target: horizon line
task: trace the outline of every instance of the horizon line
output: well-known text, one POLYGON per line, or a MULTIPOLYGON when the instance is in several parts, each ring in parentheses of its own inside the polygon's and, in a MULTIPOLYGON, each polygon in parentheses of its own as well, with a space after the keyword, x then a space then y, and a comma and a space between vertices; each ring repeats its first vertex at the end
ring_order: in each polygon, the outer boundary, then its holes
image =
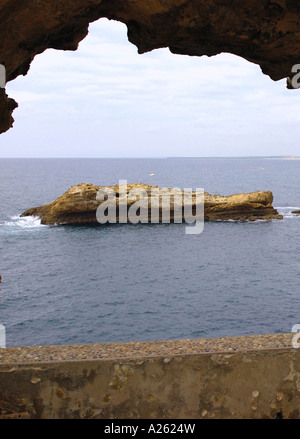
POLYGON ((207 159, 215 159, 220 158, 225 159, 236 158, 240 159, 245 158, 300 158, 300 156, 292 155, 248 155, 243 156, 164 156, 142 157, 137 156, 129 157, 100 157, 96 156, 86 157, 0 157, 0 159, 31 159, 35 160, 42 159, 84 159, 88 160, 89 159, 107 159, 112 160, 117 159, 115 160, 122 159, 129 160, 133 159, 137 160, 138 159, 146 159, 144 160, 153 159, 207 159))

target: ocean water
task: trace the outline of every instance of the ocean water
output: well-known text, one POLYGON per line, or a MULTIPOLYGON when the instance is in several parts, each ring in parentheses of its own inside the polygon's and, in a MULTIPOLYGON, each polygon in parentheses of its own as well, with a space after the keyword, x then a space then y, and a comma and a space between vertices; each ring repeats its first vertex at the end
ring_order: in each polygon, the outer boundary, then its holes
POLYGON ((300 274, 300 217, 291 214, 292 209, 300 209, 300 161, 257 158, 182 158, 170 159, 0 159, 1 200, 0 223, 0 273, 2 277, 0 296, 0 323, 6 326, 7 346, 91 343, 208 337, 289 332, 294 324, 300 324, 299 278, 300 274), (203 188, 208 192, 222 195, 259 190, 273 190, 274 205, 285 218, 271 222, 207 222, 201 235, 185 235, 185 224, 82 226, 42 226, 37 218, 19 219, 20 213, 29 208, 51 202, 73 185, 84 182, 102 185, 112 185, 123 179, 131 183, 140 182, 167 187, 192 188, 203 188))

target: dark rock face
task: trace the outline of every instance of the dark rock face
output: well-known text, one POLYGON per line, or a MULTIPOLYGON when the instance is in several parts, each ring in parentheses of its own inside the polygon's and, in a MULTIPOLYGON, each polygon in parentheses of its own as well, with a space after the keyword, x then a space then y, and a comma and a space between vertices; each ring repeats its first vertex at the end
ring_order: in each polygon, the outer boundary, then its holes
MULTIPOLYGON (((34 57, 48 48, 67 50, 76 50, 80 41, 87 35, 89 23, 103 17, 120 21, 127 25, 129 41, 136 45, 140 53, 163 47, 169 47, 171 52, 196 56, 206 55, 210 56, 225 52, 238 55, 261 66, 263 72, 275 80, 290 76, 293 65, 299 63, 300 30, 299 32, 300 8, 299 0, 253 0, 246 2, 239 0, 86 0, 79 1, 69 0, 2 0, 0 6, 0 64, 5 65, 7 72, 7 80, 11 81, 20 75, 26 75, 34 57)), ((11 103, 6 102, 6 107, 0 106, 0 118, 3 122, 2 132, 11 127, 11 121, 4 116, 10 111, 11 103)))
MULTIPOLYGON (((68 191, 52 203, 40 207, 32 208, 23 213, 22 216, 36 216, 41 218, 43 224, 47 225, 62 224, 98 224, 96 212, 99 206, 105 201, 104 196, 101 202, 96 198, 99 191, 104 189, 104 187, 87 184, 80 184, 72 187, 68 191)), ((204 218, 206 221, 211 220, 252 220, 261 219, 265 220, 278 219, 282 218, 272 206, 273 198, 272 191, 261 192, 257 191, 249 194, 240 194, 228 196, 212 195, 204 192, 204 218)), ((128 209, 138 200, 144 201, 144 205, 150 222, 151 207, 156 201, 160 209, 163 205, 163 199, 169 199, 171 189, 165 189, 143 184, 131 184, 126 187, 125 198, 128 209), (139 197, 128 199, 128 192, 134 190, 141 190, 139 197), (159 190, 159 196, 155 195, 155 190, 159 190)), ((110 186, 116 196, 116 209, 117 213, 116 222, 118 222, 120 201, 124 195, 122 186, 110 186)), ((175 215, 179 215, 176 209, 176 201, 172 197, 170 205, 170 222, 174 221, 175 215)), ((191 211, 195 212, 197 201, 197 193, 193 192, 190 202, 191 211)), ((175 191, 181 197, 179 201, 181 204, 183 192, 175 191)), ((160 210, 159 218, 159 222, 162 222, 162 210, 160 210)), ((183 218, 183 211, 180 209, 180 223, 183 218)), ((126 213, 125 222, 129 221, 126 213)))
POLYGON ((18 107, 18 104, 12 99, 8 98, 7 94, 6 94, 4 89, 0 88, 0 134, 1 134, 5 132, 10 128, 12 127, 14 120, 12 116, 14 109, 18 107))

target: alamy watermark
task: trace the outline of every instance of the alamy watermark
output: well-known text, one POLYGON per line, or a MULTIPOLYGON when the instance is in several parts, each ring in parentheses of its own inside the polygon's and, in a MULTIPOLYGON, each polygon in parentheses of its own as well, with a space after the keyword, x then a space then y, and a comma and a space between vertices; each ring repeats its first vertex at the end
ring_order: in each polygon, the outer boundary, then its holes
POLYGON ((6 70, 4 65, 0 64, 0 88, 5 88, 6 84, 6 70))
POLYGON ((292 73, 291 77, 287 78, 287 88, 292 89, 299 89, 300 87, 300 64, 296 64, 292 67, 291 72, 292 73))
POLYGON ((4 325, 0 325, 0 348, 5 348, 6 346, 6 329, 4 325))
POLYGON ((182 192, 179 188, 169 189, 154 187, 147 190, 145 186, 140 187, 136 186, 128 185, 126 179, 119 181, 119 191, 117 192, 111 187, 105 187, 100 189, 97 194, 97 201, 101 202, 96 213, 97 221, 101 224, 123 224, 128 223, 135 224, 182 223, 186 223, 186 234, 199 234, 203 232, 204 228, 204 189, 198 189, 194 192, 190 189, 184 189, 182 192))
POLYGON ((291 332, 296 334, 292 337, 292 347, 298 349, 300 346, 300 341, 299 343, 300 337, 300 324, 297 324, 293 325, 291 332))

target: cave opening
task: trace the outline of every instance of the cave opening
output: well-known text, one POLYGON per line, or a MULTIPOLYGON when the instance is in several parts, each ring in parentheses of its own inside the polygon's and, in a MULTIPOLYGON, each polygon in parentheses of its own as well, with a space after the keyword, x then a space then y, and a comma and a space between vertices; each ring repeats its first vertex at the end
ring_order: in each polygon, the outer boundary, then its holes
POLYGON ((193 57, 185 55, 173 55, 166 47, 139 56, 135 46, 127 42, 127 27, 122 23, 102 18, 89 26, 89 34, 80 44, 77 52, 59 51, 51 49, 36 57, 27 76, 18 78, 7 84, 7 90, 19 103, 19 109, 15 111, 15 124, 13 129, 0 137, 1 148, 0 157, 113 157, 210 156, 279 155, 288 152, 295 155, 297 147, 290 132, 298 127, 297 96, 285 88, 285 79, 274 83, 269 77, 262 74, 260 67, 232 54, 223 54, 212 57, 193 57))

